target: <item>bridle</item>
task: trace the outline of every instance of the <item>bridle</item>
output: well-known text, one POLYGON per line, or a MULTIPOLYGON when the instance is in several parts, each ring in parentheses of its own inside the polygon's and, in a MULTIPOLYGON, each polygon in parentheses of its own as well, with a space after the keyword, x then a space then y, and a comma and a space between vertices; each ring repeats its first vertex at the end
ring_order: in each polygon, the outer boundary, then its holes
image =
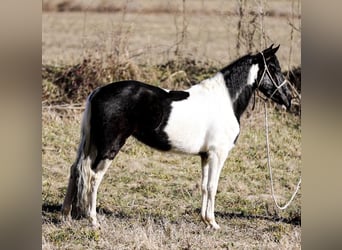
MULTIPOLYGON (((276 92, 285 84, 288 82, 285 77, 285 79, 279 86, 273 78, 268 68, 265 57, 264 58, 263 52, 259 52, 263 58, 264 68, 262 75, 257 85, 257 86, 256 90, 259 90, 260 85, 261 87, 261 82, 263 81, 265 74, 269 74, 268 75, 271 80, 271 81, 276 88, 273 92, 270 97, 267 97, 265 98, 259 94, 260 91, 256 91, 258 96, 261 99, 265 102, 269 99, 271 99, 276 92)), ((254 98, 253 103, 252 110, 254 110, 256 98, 255 97, 255 91, 254 93, 254 98)))

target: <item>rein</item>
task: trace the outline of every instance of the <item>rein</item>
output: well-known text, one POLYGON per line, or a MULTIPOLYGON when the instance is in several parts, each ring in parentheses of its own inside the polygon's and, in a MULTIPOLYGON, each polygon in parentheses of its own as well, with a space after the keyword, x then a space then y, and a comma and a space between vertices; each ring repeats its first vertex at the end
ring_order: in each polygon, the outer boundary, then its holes
MULTIPOLYGON (((265 133, 266 139, 267 159, 267 163, 269 171, 270 177, 270 181, 271 191, 272 197, 277 208, 281 210, 284 210, 291 204, 299 190, 301 183, 301 177, 300 177, 295 190, 290 199, 285 205, 281 206, 278 203, 275 196, 274 189, 274 183, 273 179, 272 168, 270 162, 269 138, 268 134, 269 134, 268 124, 267 107, 266 103, 268 99, 261 96, 260 95, 258 90, 258 96, 264 101, 265 119, 265 133)), ((286 79, 279 85, 275 82, 273 78, 268 69, 265 58, 262 52, 260 52, 263 58, 264 64, 264 71, 261 78, 260 79, 258 84, 257 87, 259 87, 266 73, 268 74, 272 82, 276 87, 276 89, 269 98, 273 98, 272 97, 276 92, 281 87, 286 83, 288 82, 286 79)), ((253 108, 254 110, 255 98, 255 93, 254 95, 254 101, 253 108)), ((293 88, 291 84, 289 85, 293 88)), ((297 92, 295 93, 299 96, 297 92)))
POLYGON ((281 210, 285 210, 292 202, 299 190, 301 183, 301 176, 298 182, 295 190, 290 199, 284 206, 280 206, 277 201, 275 197, 274 190, 274 184, 272 172, 272 168, 270 162, 270 158, 269 139, 268 135, 269 133, 268 126, 267 107, 266 102, 264 102, 265 118, 265 131, 266 139, 267 159, 267 163, 269 170, 270 177, 270 181, 272 197, 277 208, 281 210))

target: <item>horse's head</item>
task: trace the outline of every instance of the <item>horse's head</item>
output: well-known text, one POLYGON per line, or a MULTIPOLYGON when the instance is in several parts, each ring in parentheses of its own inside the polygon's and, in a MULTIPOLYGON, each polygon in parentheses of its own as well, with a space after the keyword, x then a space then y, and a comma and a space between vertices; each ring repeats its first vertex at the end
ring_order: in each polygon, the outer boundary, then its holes
POLYGON ((273 43, 270 47, 259 53, 256 56, 260 68, 258 76, 258 89, 267 97, 271 99, 277 103, 281 105, 285 105, 288 110, 291 105, 291 101, 292 97, 291 92, 288 88, 287 82, 281 71, 281 66, 280 68, 279 62, 275 54, 279 48, 280 45, 274 48, 273 49, 273 43))

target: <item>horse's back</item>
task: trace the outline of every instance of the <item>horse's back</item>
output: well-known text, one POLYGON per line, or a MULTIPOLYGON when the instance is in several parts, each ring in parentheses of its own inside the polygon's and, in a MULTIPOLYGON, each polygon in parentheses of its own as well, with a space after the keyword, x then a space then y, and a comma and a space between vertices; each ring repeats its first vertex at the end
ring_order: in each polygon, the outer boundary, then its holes
POLYGON ((130 102, 131 105, 133 101, 140 102, 143 96, 151 98, 164 98, 168 95, 166 91, 158 87, 151 85, 145 84, 145 83, 133 80, 128 80, 124 81, 114 82, 109 84, 101 87, 97 90, 96 96, 94 96, 98 104, 101 103, 109 104, 111 103, 120 101, 123 102, 125 101, 130 102))
POLYGON ((189 93, 184 91, 176 90, 167 90, 151 85, 139 81, 131 80, 127 80, 125 81, 121 81, 108 84, 99 88, 92 93, 96 92, 95 98, 92 102, 102 106, 107 105, 110 107, 115 103, 119 102, 123 104, 127 103, 127 107, 134 107, 136 104, 142 107, 149 106, 154 103, 159 104, 163 102, 169 103, 173 101, 180 101, 185 99, 189 97, 189 93))

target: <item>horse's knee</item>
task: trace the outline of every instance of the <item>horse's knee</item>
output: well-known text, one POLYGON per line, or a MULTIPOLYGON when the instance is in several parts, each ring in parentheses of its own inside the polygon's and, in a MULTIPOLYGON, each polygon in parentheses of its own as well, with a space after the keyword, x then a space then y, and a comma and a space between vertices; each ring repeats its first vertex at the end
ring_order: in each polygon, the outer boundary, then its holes
POLYGON ((218 183, 209 183, 207 187, 207 191, 209 196, 210 196, 210 198, 214 199, 216 194, 217 190, 218 183))
POLYGON ((201 186, 202 195, 207 195, 208 193, 207 187, 207 183, 203 183, 201 186))

